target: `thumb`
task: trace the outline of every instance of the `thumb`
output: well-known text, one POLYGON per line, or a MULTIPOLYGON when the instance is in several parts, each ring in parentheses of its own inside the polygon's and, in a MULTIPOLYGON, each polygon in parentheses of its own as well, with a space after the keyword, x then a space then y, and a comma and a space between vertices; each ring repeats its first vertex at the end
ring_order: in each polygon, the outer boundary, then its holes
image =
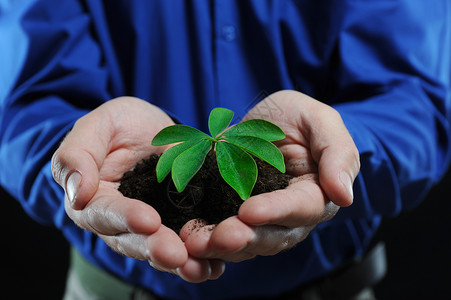
POLYGON ((358 155, 353 154, 352 149, 346 149, 347 145, 335 145, 330 147, 329 147, 322 152, 318 167, 320 184, 325 192, 328 198, 337 205, 344 207, 353 204, 353 184, 359 169, 359 162, 358 155))
POLYGON ((69 148, 69 145, 62 144, 58 150, 54 154, 52 158, 52 172, 55 180, 64 190, 67 198, 72 208, 78 210, 83 209, 90 200, 95 194, 99 185, 99 172, 96 164, 93 159, 88 153, 69 148))
POLYGON ((352 204, 354 196, 352 187, 360 168, 360 157, 357 148, 338 111, 332 107, 303 94, 297 93, 291 94, 296 101, 290 102, 291 107, 298 107, 298 109, 293 109, 289 112, 298 112, 300 117, 293 117, 297 122, 296 126, 307 140, 313 159, 318 165, 319 182, 328 199, 338 206, 348 206, 352 204))
POLYGON ((67 197, 72 208, 78 210, 83 209, 96 193, 99 185, 100 179, 99 170, 105 158, 108 147, 107 142, 104 138, 109 135, 97 136, 92 136, 97 131, 92 129, 96 126, 95 118, 88 114, 77 121, 72 130, 66 137, 53 156, 51 166, 54 179, 65 191, 67 197))
POLYGON ((338 206, 348 206, 352 204, 353 200, 353 184, 360 168, 360 162, 359 153, 350 134, 345 126, 339 113, 333 108, 317 101, 312 101, 310 104, 317 107, 311 110, 307 110, 304 120, 304 125, 310 133, 309 137, 313 159, 317 162, 320 184, 329 199, 338 206))

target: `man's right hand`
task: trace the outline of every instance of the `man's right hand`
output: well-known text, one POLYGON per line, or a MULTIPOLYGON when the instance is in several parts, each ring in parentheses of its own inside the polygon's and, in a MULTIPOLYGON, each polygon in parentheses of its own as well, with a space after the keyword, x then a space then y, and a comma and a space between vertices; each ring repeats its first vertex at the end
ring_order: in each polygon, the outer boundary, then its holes
POLYGON ((54 154, 52 160, 52 170, 55 180, 65 191, 65 206, 67 215, 80 227, 90 231, 102 238, 112 249, 124 255, 141 260, 148 260, 154 268, 176 274, 189 282, 198 282, 218 278, 224 271, 224 262, 213 259, 200 259, 189 256, 183 242, 175 232, 161 224, 160 216, 152 207, 140 201, 124 197, 117 189, 123 173, 131 169, 140 161, 153 153, 161 154, 166 148, 151 146, 151 140, 162 128, 174 124, 170 117, 157 107, 136 98, 122 97, 107 102, 78 120, 71 131, 54 154))

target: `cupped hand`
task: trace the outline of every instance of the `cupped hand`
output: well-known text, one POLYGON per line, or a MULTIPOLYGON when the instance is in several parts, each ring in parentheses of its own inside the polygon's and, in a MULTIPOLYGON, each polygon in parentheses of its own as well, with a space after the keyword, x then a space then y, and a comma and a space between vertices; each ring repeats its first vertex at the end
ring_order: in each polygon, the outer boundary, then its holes
POLYGON ((286 189, 258 195, 250 198, 243 203, 237 216, 229 218, 215 226, 205 226, 194 229, 189 223, 182 229, 181 234, 190 255, 200 258, 213 258, 237 262, 253 258, 258 255, 274 255, 297 244, 306 238, 316 225, 332 218, 340 207, 351 205, 353 200, 352 184, 360 169, 359 154, 356 147, 338 112, 331 107, 305 95, 294 91, 281 91, 271 95, 255 106, 244 119, 263 118, 276 124, 284 130, 287 138, 276 143, 284 155, 287 170, 294 178, 286 189))
POLYGON ((153 153, 162 153, 166 148, 151 146, 151 140, 162 128, 174 124, 170 117, 157 107, 136 98, 122 97, 107 102, 78 120, 55 153, 52 159, 52 170, 54 178, 65 191, 65 206, 67 215, 80 227, 90 231, 102 238, 112 249, 124 255, 141 260, 148 260, 154 268, 176 274, 188 281, 198 282, 219 277, 225 268, 222 261, 195 258, 189 255, 182 240, 175 232, 161 224, 160 216, 152 207, 140 201, 124 197, 117 189, 123 173, 131 169, 140 161, 153 153))

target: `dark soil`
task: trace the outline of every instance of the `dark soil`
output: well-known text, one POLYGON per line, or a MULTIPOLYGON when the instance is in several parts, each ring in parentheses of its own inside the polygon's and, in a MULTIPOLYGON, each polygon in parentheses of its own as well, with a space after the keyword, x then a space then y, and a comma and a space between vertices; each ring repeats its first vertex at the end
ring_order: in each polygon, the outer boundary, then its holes
MULTIPOLYGON (((155 168, 159 157, 153 154, 147 159, 138 164, 134 169, 124 174, 119 189, 124 196, 144 201, 159 212, 163 224, 178 232, 188 220, 201 218, 209 224, 216 224, 229 217, 237 214, 239 208, 243 201, 233 189, 224 181, 220 175, 214 154, 209 153, 203 166, 190 182, 186 189, 181 193, 177 192, 169 176, 161 183, 157 183, 155 168)), ((292 177, 279 171, 270 165, 256 158, 258 169, 258 179, 251 195, 263 193, 285 188, 292 177)))

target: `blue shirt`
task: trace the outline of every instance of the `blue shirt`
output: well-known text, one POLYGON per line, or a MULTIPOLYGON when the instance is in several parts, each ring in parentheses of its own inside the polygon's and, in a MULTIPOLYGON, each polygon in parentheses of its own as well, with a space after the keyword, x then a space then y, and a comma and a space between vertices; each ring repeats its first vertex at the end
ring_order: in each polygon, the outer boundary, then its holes
POLYGON ((0 0, 0 184, 19 200, 27 213, 38 221, 58 227, 69 241, 92 263, 128 281, 174 299, 230 299, 236 297, 275 295, 322 276, 342 263, 362 254, 383 216, 392 216, 419 203, 434 183, 440 179, 450 161, 451 2, 447 0, 424 1, 420 0, 222 1, 159 1, 93 0, 15 1, 0 0), (295 89, 335 107, 340 113, 360 152, 362 167, 354 187, 355 200, 352 207, 341 209, 335 218, 318 226, 306 240, 293 249, 276 255, 228 265, 225 273, 220 279, 199 284, 188 283, 175 276, 154 270, 147 263, 118 255, 96 236, 80 229, 65 215, 63 204, 64 191, 51 179, 50 158, 75 120, 109 99, 124 95, 134 95, 158 105, 186 124, 206 129, 207 114, 213 107, 222 106, 234 110, 239 117, 265 96, 280 89, 295 89))

